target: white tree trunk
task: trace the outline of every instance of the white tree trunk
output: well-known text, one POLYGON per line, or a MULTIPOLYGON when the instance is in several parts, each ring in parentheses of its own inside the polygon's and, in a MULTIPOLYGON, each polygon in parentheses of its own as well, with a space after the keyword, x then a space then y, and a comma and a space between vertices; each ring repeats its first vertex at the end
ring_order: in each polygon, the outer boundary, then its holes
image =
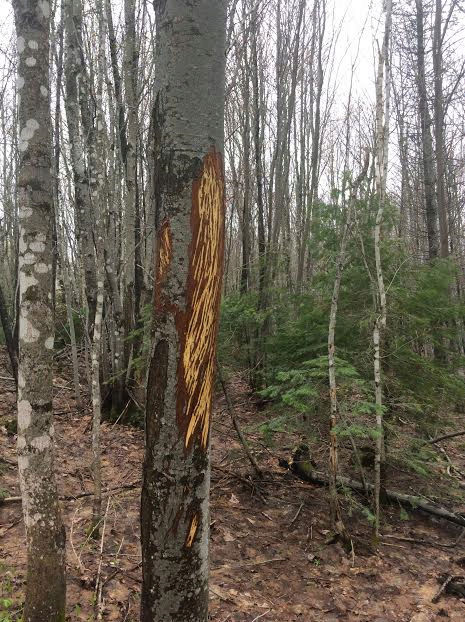
POLYGON ((14 0, 17 37, 18 61, 17 85, 18 89, 20 137, 19 142, 20 161, 18 180, 19 232, 19 283, 20 293, 18 395, 18 463, 27 541, 28 564, 25 606, 23 616, 24 622, 62 622, 65 617, 65 534, 61 519, 54 469, 54 435, 52 405, 53 356, 54 338, 52 299, 52 243, 53 221, 50 96, 49 91, 49 46, 50 6, 47 1, 31 0, 14 0))
POLYGON ((381 360, 381 346, 387 320, 386 295, 381 256, 381 228, 384 214, 386 195, 386 181, 388 158, 390 95, 389 63, 390 43, 392 15, 392 0, 386 0, 385 5, 386 14, 384 36, 382 45, 379 51, 378 70, 376 85, 376 160, 375 167, 378 208, 374 230, 374 245, 376 272, 377 299, 376 314, 373 331, 375 400, 377 433, 375 457, 375 534, 378 538, 380 515, 380 498, 384 460, 383 394, 381 360))

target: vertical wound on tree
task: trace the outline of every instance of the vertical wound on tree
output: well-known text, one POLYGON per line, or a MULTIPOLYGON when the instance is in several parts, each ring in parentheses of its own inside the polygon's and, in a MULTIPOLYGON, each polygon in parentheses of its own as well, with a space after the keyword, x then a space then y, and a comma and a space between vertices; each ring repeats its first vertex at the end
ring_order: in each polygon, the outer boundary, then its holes
POLYGON ((190 548, 192 545, 198 528, 199 520, 198 514, 195 514, 191 521, 190 527, 187 535, 186 542, 186 548, 190 548))
POLYGON ((158 242, 159 246, 158 259, 156 273, 156 282, 159 287, 162 284, 165 278, 171 261, 172 251, 172 240, 171 233, 168 221, 165 221, 160 228, 158 242))
POLYGON ((188 277, 186 317, 187 321, 181 354, 179 379, 183 386, 179 394, 177 409, 180 426, 185 434, 185 447, 187 448, 194 437, 199 438, 203 448, 207 447, 214 375, 218 309, 221 294, 223 262, 224 192, 224 181, 221 154, 212 151, 204 159, 201 175, 193 182, 191 222, 192 237, 189 252, 190 261, 188 277))

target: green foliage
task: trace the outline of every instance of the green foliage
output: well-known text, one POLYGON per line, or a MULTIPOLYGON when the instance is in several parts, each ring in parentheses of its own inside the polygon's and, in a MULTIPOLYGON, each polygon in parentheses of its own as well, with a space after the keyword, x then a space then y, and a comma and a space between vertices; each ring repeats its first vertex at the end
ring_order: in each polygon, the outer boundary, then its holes
MULTIPOLYGON (((315 413, 321 405, 327 401, 328 383, 328 355, 323 355, 314 359, 302 361, 299 368, 276 372, 273 383, 257 393, 266 400, 271 400, 281 407, 284 413, 259 427, 268 443, 274 432, 297 431, 308 429, 308 425, 304 424, 308 417, 315 413), (299 416, 304 414, 304 418, 299 416)), ((359 392, 364 390, 364 384, 356 369, 346 360, 336 357, 335 362, 336 375, 341 391, 341 409, 348 408, 345 398, 349 399, 355 390, 359 392)))
MULTIPOLYGON (((265 364, 261 372, 264 386, 259 395, 270 405, 268 421, 260 428, 268 441, 276 432, 297 431, 309 436, 316 422, 328 421, 329 401, 327 345, 329 316, 342 221, 340 207, 319 203, 315 208, 315 221, 309 253, 312 265, 312 280, 301 294, 291 293, 287 287, 268 292, 269 304, 266 312, 257 312, 257 295, 229 295, 223 302, 219 352, 221 357, 230 367, 244 369, 258 359, 254 352, 258 348, 265 364), (257 337, 266 322, 267 328, 259 341, 257 337)), ((458 340, 463 339, 464 303, 455 296, 456 269, 452 260, 437 260, 431 263, 419 263, 391 231, 396 222, 397 212, 393 206, 386 205, 381 249, 387 300, 387 326, 381 346, 383 385, 383 413, 389 425, 388 435, 397 435, 402 417, 415 425, 422 435, 433 432, 435 426, 459 405, 465 403, 465 381, 458 371, 465 366, 458 340)), ((374 397, 373 364, 373 327, 375 319, 372 278, 375 273, 373 230, 377 205, 375 199, 357 203, 357 231, 351 236, 347 250, 347 260, 340 289, 335 340, 338 408, 341 416, 336 431, 341 438, 376 440, 378 433, 375 424, 377 410, 374 397)), ((433 458, 407 442, 403 444, 403 456, 395 456, 409 469, 421 475, 429 474, 433 458)))
MULTIPOLYGON (((320 356, 316 359, 303 361, 298 369, 289 369, 285 371, 279 371, 275 374, 274 383, 258 393, 263 397, 270 399, 280 399, 283 404, 294 408, 302 413, 308 412, 315 401, 321 398, 321 393, 327 385, 328 369, 328 356, 320 356)), ((359 379, 357 370, 345 360, 335 357, 336 376, 343 385, 352 379, 359 379)))
POLYGON ((12 577, 11 573, 5 565, 0 562, 0 574, 1 578, 0 587, 0 622, 22 622, 22 618, 19 609, 16 607, 12 597, 13 589, 12 577))
POLYGON ((425 444, 422 440, 412 438, 406 446, 399 450, 391 452, 391 459, 395 460, 402 466, 423 477, 427 477, 432 474, 434 465, 438 462, 438 454, 431 445, 425 444))
POLYGON ((410 517, 406 510, 401 506, 400 509, 400 515, 399 513, 400 520, 405 521, 411 520, 410 519, 410 517))
POLYGON ((260 424, 258 428, 263 437, 264 442, 269 446, 274 446, 274 437, 275 433, 284 433, 292 431, 295 427, 296 417, 291 416, 284 414, 270 419, 264 423, 260 424))
POLYGON ((220 360, 224 360, 240 369, 249 369, 253 366, 252 355, 257 348, 258 330, 263 324, 268 313, 258 311, 258 298, 256 294, 250 294, 244 295, 234 294, 223 299, 221 310, 221 318, 218 348, 218 355, 220 360))
POLYGON ((0 598, 0 622, 12 622, 13 618, 11 616, 11 608, 13 604, 12 600, 8 598, 0 598))
POLYGON ((355 423, 350 424, 342 423, 337 425, 334 429, 337 435, 341 438, 348 438, 371 439, 375 440, 375 439, 379 438, 380 434, 379 430, 372 426, 355 423))

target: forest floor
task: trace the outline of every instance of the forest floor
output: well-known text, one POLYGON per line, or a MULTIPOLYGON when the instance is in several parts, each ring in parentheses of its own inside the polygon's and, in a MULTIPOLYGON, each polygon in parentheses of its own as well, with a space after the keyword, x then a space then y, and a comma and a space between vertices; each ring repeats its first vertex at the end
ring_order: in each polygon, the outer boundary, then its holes
MULTIPOLYGON (((218 622, 260 621, 267 622, 321 621, 422 622, 437 620, 465 621, 465 599, 443 594, 436 605, 431 600, 440 587, 439 576, 465 574, 465 539, 453 545, 463 529, 448 523, 411 511, 400 520, 400 507, 386 507, 378 555, 370 553, 370 525, 357 510, 347 522, 354 539, 354 551, 348 555, 339 544, 326 544, 328 533, 328 510, 326 490, 301 481, 278 466, 278 456, 286 456, 286 450, 265 448, 258 433, 250 439, 267 478, 260 486, 252 481, 250 468, 234 433, 222 394, 215 403, 212 436, 211 553, 211 621, 218 622)), ((69 379, 65 373, 55 375, 55 400, 58 480, 67 532, 68 621, 94 621, 95 581, 99 566, 103 588, 102 620, 136 622, 141 581, 139 534, 139 501, 144 432, 124 425, 102 424, 104 489, 112 489, 104 495, 105 526, 104 537, 97 542, 87 536, 91 507, 91 496, 78 496, 93 491, 89 468, 91 460, 90 411, 77 412, 69 379)), ((25 545, 20 503, 0 504, 0 598, 11 599, 11 618, 0 618, 14 620, 22 602, 25 573, 25 545)), ((15 453, 15 436, 4 425, 15 413, 14 385, 8 378, 5 353, 0 350, 0 488, 9 496, 19 495, 15 453)), ((240 377, 233 376, 228 382, 240 424, 247 430, 262 417, 240 377)), ((452 458, 465 470, 464 452, 457 449, 452 458)), ((408 492, 403 479, 389 483, 391 488, 408 492)), ((451 509, 464 512, 465 506, 455 504, 451 509)), ((453 451, 454 441, 448 442, 448 451, 453 451)), ((321 457, 327 448, 320 444, 321 457)))

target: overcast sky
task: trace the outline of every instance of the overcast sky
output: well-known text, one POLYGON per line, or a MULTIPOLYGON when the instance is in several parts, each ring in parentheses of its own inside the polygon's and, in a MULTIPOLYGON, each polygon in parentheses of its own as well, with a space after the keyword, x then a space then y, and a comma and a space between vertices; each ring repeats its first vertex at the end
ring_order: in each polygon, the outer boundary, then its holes
POLYGON ((374 78, 375 74, 374 53, 374 40, 379 34, 379 22, 381 14, 382 0, 332 0, 335 12, 335 23, 343 21, 337 55, 340 59, 340 84, 348 87, 352 64, 356 61, 354 86, 357 93, 374 99, 374 78))
MULTIPOLYGON (((358 43, 360 38, 360 46, 356 71, 355 87, 359 94, 370 94, 373 88, 373 39, 377 32, 378 21, 381 8, 382 0, 328 0, 329 12, 334 11, 334 17, 335 27, 343 21, 338 47, 339 75, 341 86, 349 80, 351 66, 357 54, 358 43)), ((12 50, 8 49, 14 27, 11 0, 0 0, 0 54, 11 54, 12 50)))

